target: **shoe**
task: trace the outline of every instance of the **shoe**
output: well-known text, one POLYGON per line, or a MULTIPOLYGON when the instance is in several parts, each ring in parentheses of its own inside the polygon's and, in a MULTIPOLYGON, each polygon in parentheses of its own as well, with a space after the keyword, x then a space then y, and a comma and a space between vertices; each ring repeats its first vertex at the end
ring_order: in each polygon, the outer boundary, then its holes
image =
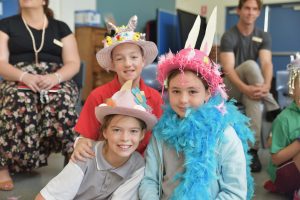
POLYGON ((251 150, 249 152, 252 157, 252 162, 250 166, 251 168, 251 172, 260 172, 262 167, 262 166, 257 153, 257 150, 253 149, 249 149, 251 150))
POLYGON ((300 189, 297 191, 295 191, 294 195, 293 200, 300 200, 300 189))
POLYGON ((280 107, 279 109, 274 110, 266 112, 266 120, 269 122, 273 122, 274 120, 281 111, 280 107))
POLYGON ((0 191, 10 191, 14 189, 14 185, 12 180, 8 180, 6 181, 0 182, 0 191))
POLYGON ((275 193, 277 192, 277 189, 274 183, 270 180, 269 180, 265 182, 263 188, 264 186, 264 189, 270 192, 275 193))

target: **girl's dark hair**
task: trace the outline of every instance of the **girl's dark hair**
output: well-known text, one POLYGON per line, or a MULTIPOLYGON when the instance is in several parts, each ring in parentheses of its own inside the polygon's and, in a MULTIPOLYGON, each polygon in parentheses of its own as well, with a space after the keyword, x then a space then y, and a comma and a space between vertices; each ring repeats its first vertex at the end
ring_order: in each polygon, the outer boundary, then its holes
MULTIPOLYGON (((171 71, 168 76, 167 81, 167 85, 169 88, 169 84, 172 79, 177 75, 183 72, 178 69, 175 69, 171 71)), ((201 75, 196 73, 195 71, 191 70, 183 70, 185 71, 189 71, 195 74, 202 82, 206 90, 210 87, 209 86, 205 80, 201 77, 201 75)))
POLYGON ((45 4, 44 6, 43 4, 44 12, 48 18, 54 18, 54 14, 53 10, 48 7, 49 3, 49 0, 44 0, 45 4))
MULTIPOLYGON (((241 9, 242 9, 243 5, 248 1, 246 0, 239 0, 238 8, 241 9)), ((262 0, 256 0, 256 2, 258 6, 259 10, 261 10, 263 4, 262 0)))
MULTIPOLYGON (((112 115, 108 115, 104 117, 103 122, 101 125, 101 126, 100 130, 102 134, 104 130, 107 129, 114 116, 118 115, 116 114, 110 114, 112 115)), ((147 127, 146 123, 143 121, 137 118, 135 119, 137 119, 142 130, 146 129, 147 127)))

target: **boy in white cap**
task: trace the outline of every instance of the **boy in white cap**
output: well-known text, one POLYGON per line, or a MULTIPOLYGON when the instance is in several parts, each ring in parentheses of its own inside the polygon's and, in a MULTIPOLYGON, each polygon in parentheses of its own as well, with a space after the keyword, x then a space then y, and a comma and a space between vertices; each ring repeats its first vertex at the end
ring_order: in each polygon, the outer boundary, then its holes
MULTIPOLYGON (((142 91, 144 91, 147 101, 152 108, 154 113, 158 118, 162 113, 161 107, 162 99, 159 92, 148 86, 144 82, 141 78, 141 74, 143 67, 153 62, 157 55, 158 51, 155 43, 149 41, 145 41, 145 34, 134 32, 134 30, 137 24, 137 16, 130 17, 131 18, 126 26, 117 27, 111 23, 108 24, 108 32, 111 34, 105 38, 104 44, 104 48, 97 52, 96 58, 100 66, 108 71, 112 71, 116 72, 115 78, 110 82, 97 88, 90 93, 81 112, 77 123, 74 129, 83 137, 79 139, 78 138, 72 158, 74 160, 83 160, 86 158, 93 158, 94 154, 90 147, 91 147, 92 140, 97 140, 99 137, 99 132, 101 125, 92 113, 94 109, 106 99, 111 97, 114 93, 118 91, 127 80, 133 80, 133 87, 137 87, 142 91)), ((137 150, 141 153, 143 153, 150 139, 151 133, 147 132, 143 140, 137 150)))
POLYGON ((79 161, 74 162, 70 161, 66 167, 42 189, 35 200, 50 199, 65 200, 74 199, 78 200, 95 199, 115 199, 132 200, 137 199, 137 189, 144 173, 144 160, 142 156, 135 151, 145 134, 146 130, 151 130, 157 121, 156 117, 150 113, 151 109, 147 104, 144 94, 137 88, 131 89, 132 85, 132 81, 127 81, 120 90, 104 103, 95 108, 96 117, 102 125, 102 133, 105 140, 96 142, 92 145, 95 152, 95 157, 85 162, 79 161))

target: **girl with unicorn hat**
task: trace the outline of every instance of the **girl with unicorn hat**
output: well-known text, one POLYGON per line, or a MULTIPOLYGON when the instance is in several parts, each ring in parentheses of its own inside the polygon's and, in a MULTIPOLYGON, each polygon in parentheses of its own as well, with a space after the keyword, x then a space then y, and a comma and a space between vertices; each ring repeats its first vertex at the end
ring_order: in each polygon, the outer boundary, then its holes
POLYGON ((146 163, 145 174, 139 189, 139 196, 141 200, 172 199, 184 200, 199 199, 251 199, 253 195, 253 180, 251 176, 249 164, 251 159, 247 152, 249 148, 247 143, 255 141, 253 135, 248 126, 249 119, 238 111, 234 105, 234 101, 227 101, 227 97, 224 84, 218 66, 210 60, 208 56, 211 49, 216 26, 216 15, 217 9, 215 8, 209 20, 205 35, 200 50, 194 48, 200 27, 200 17, 197 18, 185 44, 185 48, 175 54, 169 53, 165 56, 161 56, 158 65, 158 73, 157 78, 165 91, 167 89, 167 98, 163 114, 153 130, 153 135, 146 151, 146 163))

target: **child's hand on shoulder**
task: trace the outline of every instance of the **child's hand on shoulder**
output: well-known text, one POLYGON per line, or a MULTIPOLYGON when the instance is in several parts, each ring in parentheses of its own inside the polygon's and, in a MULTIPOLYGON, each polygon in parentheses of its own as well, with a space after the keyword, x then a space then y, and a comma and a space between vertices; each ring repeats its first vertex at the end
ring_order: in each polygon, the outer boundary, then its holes
POLYGON ((74 149, 74 151, 71 157, 71 159, 73 162, 80 161, 86 161, 86 158, 90 158, 90 159, 94 158, 95 154, 93 150, 92 149, 92 142, 93 140, 86 138, 79 138, 74 149))

